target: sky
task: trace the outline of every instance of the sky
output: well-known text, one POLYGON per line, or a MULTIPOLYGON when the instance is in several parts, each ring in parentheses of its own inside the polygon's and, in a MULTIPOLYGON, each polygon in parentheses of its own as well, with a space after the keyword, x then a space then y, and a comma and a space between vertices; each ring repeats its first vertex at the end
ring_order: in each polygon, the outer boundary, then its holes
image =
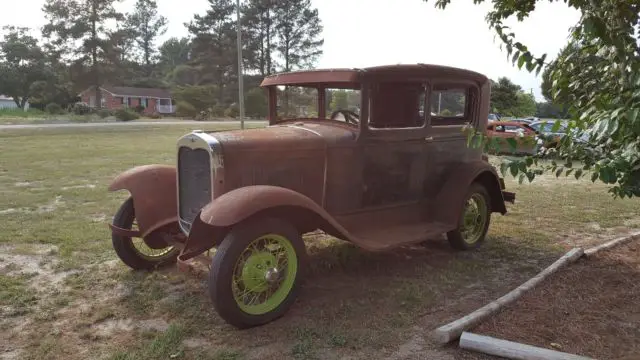
MULTIPOLYGON (((354 68, 390 64, 429 63, 464 68, 482 73, 495 80, 504 75, 527 91, 533 91, 537 100, 542 100, 540 89, 541 77, 512 65, 505 52, 499 48, 500 40, 494 38, 494 33, 487 25, 484 19, 490 4, 474 5, 471 0, 455 0, 444 10, 435 8, 433 0, 426 3, 422 0, 312 0, 313 6, 317 8, 323 25, 323 54, 318 60, 317 68, 354 68)), ((579 13, 561 2, 540 1, 532 15, 523 22, 512 21, 508 23, 516 34, 518 41, 525 43, 534 54, 548 53, 548 59, 553 59, 568 40, 569 28, 579 20, 579 13)), ((161 39, 186 36, 187 32, 183 24, 191 19, 195 13, 205 13, 207 6, 207 0, 157 0, 159 12, 169 19, 168 29, 161 39)), ((45 22, 41 9, 45 0, 21 0, 19 6, 7 8, 0 12, 0 25, 14 25, 40 28, 45 22)), ((122 11, 129 11, 136 0, 123 0, 117 7, 122 11)))

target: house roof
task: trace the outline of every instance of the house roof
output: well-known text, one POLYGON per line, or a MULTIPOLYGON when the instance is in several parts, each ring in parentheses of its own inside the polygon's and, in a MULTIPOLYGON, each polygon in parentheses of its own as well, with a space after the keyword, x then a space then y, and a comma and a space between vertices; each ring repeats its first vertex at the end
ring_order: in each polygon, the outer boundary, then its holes
POLYGON ((101 87, 102 89, 114 95, 121 96, 141 97, 158 98, 164 98, 171 99, 171 94, 169 90, 156 88, 146 88, 130 87, 110 86, 106 85, 101 87))

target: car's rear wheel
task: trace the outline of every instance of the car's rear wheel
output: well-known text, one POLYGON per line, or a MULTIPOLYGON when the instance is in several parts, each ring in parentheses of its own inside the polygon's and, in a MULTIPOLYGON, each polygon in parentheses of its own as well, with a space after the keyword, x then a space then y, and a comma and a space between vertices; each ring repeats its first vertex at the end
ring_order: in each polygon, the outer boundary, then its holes
POLYGON ((225 238, 217 249, 213 259, 209 277, 209 293, 214 306, 219 315, 230 324, 239 328, 246 328, 270 322, 284 315, 296 299, 302 277, 303 269, 306 263, 306 250, 300 233, 288 222, 272 218, 260 218, 236 225, 225 238))
MULTIPOLYGON (((169 265, 174 264, 179 254, 179 249, 172 246, 157 249, 149 247, 142 238, 134 238, 112 234, 112 244, 115 251, 119 258, 128 266, 136 270, 150 270, 169 265)), ((134 230, 137 228, 135 216, 135 211, 133 199, 129 197, 120 207, 114 216, 113 223, 117 227, 128 230, 134 230)))
POLYGON ((469 187, 462 210, 460 223, 457 229, 447 233, 447 238, 451 246, 458 250, 467 250, 479 247, 485 240, 490 222, 491 212, 490 197, 485 187, 478 183, 474 183, 469 187))

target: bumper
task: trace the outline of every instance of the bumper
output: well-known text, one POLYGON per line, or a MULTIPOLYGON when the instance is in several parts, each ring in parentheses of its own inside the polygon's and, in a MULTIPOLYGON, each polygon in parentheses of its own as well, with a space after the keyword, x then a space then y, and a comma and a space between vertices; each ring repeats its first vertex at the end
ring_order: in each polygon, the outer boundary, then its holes
POLYGON ((512 192, 502 191, 504 201, 509 202, 513 204, 515 201, 515 193, 512 192))

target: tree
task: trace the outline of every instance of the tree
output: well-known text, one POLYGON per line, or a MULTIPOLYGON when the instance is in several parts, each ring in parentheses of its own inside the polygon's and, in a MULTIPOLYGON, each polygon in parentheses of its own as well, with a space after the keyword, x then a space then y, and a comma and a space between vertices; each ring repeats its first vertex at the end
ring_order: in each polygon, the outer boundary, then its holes
POLYGON ((275 63, 273 61, 272 56, 274 49, 274 41, 275 35, 273 15, 274 9, 279 4, 271 0, 249 0, 243 8, 243 17, 242 22, 246 48, 242 50, 247 60, 247 68, 252 69, 257 69, 261 76, 270 75, 274 70, 275 63))
POLYGON ((296 69, 310 67, 322 53, 322 47, 324 40, 320 38, 323 28, 317 9, 311 9, 311 0, 282 0, 277 2, 274 9, 275 25, 275 29, 277 37, 275 47, 279 54, 282 60, 282 71, 286 72, 296 69))
POLYGON ((135 6, 134 12, 129 15, 127 19, 127 26, 133 33, 135 42, 142 58, 142 62, 145 66, 147 71, 147 76, 151 75, 152 63, 154 57, 157 51, 155 45, 155 40, 166 32, 167 20, 164 16, 159 15, 157 9, 157 4, 155 0, 137 0, 135 6))
POLYGON ((29 28, 6 26, 2 29, 8 32, 0 43, 0 93, 12 97, 17 106, 22 110, 33 93, 31 86, 32 83, 39 80, 47 79, 49 75, 45 65, 45 56, 36 39, 28 34, 29 28))
MULTIPOLYGON (((579 22, 571 29, 571 41, 574 45, 567 56, 560 56, 550 71, 552 99, 561 99, 570 106, 571 126, 579 139, 583 134, 589 137, 587 142, 575 141, 573 136, 564 136, 557 150, 557 156, 562 160, 559 164, 555 161, 549 166, 543 166, 537 160, 545 154, 503 164, 502 171, 509 169, 514 176, 531 180, 545 171, 554 171, 556 175, 573 173, 577 179, 590 172, 592 181, 599 180, 611 186, 609 190, 614 196, 626 197, 640 196, 640 111, 640 64, 637 28, 640 24, 640 5, 637 1, 621 0, 603 0, 599 1, 569 1, 569 5, 582 13, 579 22), (579 160, 581 168, 573 169, 573 164, 579 160)), ((503 22, 514 15, 520 21, 532 13, 538 0, 513 1, 509 0, 493 0, 493 8, 486 16, 487 22, 500 38, 507 53, 518 67, 539 73, 546 64, 546 54, 537 57, 523 44, 516 40, 516 36, 503 22)), ((451 0, 437 0, 436 5, 444 9, 451 0)), ((484 0, 475 0, 475 4, 484 0)))
POLYGON ((193 35, 190 65, 197 67, 202 72, 202 83, 218 84, 216 97, 219 103, 224 101, 224 85, 229 82, 229 77, 237 67, 235 45, 236 36, 235 27, 232 17, 235 11, 235 4, 230 0, 208 0, 209 8, 204 16, 196 14, 191 22, 186 25, 189 32, 193 35))
POLYGON ((329 106, 329 110, 333 111, 338 110, 346 110, 349 108, 348 97, 348 93, 344 90, 335 90, 330 92, 332 92, 331 101, 329 106))
POLYGON ((103 82, 102 72, 103 62, 114 45, 110 36, 108 25, 110 21, 119 21, 123 19, 123 15, 115 10, 114 4, 120 0, 89 0, 85 1, 65 0, 46 0, 43 10, 48 23, 43 27, 43 35, 50 43, 51 47, 56 48, 80 63, 88 62, 91 68, 92 84, 95 88, 95 95, 96 107, 100 108, 102 98, 100 88, 103 82))
POLYGON ((188 64, 190 54, 191 46, 188 38, 179 38, 172 37, 164 42, 159 49, 159 65, 162 73, 166 75, 178 66, 188 64))
POLYGON ((500 77, 496 83, 492 81, 490 106, 492 111, 504 116, 513 116, 513 110, 518 106, 518 93, 522 90, 520 86, 511 82, 507 77, 500 77))
POLYGON ((537 109, 536 104, 535 98, 532 93, 527 93, 523 91, 519 91, 517 95, 517 102, 516 107, 512 110, 512 114, 517 117, 531 116, 535 114, 537 109))

